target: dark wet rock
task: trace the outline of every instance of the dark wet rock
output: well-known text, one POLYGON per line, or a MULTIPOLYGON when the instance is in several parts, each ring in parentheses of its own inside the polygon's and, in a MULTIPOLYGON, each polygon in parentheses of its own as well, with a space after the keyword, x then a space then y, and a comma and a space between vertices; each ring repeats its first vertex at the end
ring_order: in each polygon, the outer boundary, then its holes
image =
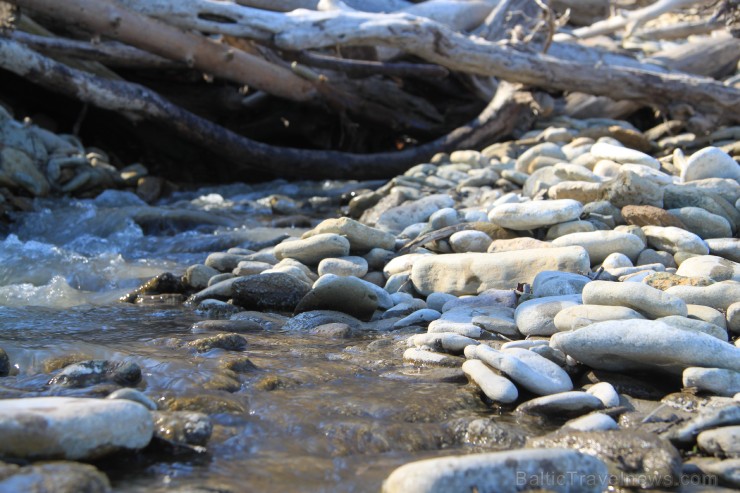
POLYGON ((0 463, 0 491, 6 492, 69 493, 106 493, 112 491, 107 476, 91 465, 76 462, 60 461, 50 462, 22 467, 12 464, 0 463))
POLYGON ((138 288, 120 298, 120 301, 125 302, 132 303, 136 302, 140 295, 181 294, 186 292, 186 285, 181 278, 171 273, 166 272, 156 276, 148 281, 138 288))
POLYGON ((138 294, 134 302, 139 305, 166 305, 179 306, 186 300, 186 296, 182 294, 172 293, 167 293, 163 294, 149 295, 138 294))
POLYGON ((301 385, 301 382, 293 378, 277 375, 266 375, 257 381, 254 386, 257 390, 268 391, 280 390, 293 388, 301 385))
POLYGON ((586 454, 596 456, 607 464, 619 486, 640 488, 671 487, 678 485, 682 462, 679 453, 670 442, 650 433, 637 431, 615 430, 584 432, 562 430, 545 436, 529 439, 526 445, 536 448, 571 448, 586 454))
POLYGON ((318 326, 333 323, 343 323, 348 325, 354 330, 363 328, 363 323, 359 320, 352 316, 338 311, 324 310, 315 310, 301 313, 289 319, 282 329, 289 331, 308 331, 318 326))
POLYGON ((153 432, 153 428, 150 411, 138 403, 122 400, 57 397, 36 397, 38 398, 8 399, 0 401, 0 456, 22 459, 94 459, 117 451, 141 449, 149 443, 153 432))
POLYGON ((0 348, 0 377, 7 376, 10 372, 10 361, 8 356, 4 349, 0 348))
POLYGON ((238 356, 228 355, 220 360, 220 367, 225 370, 232 371, 236 373, 248 373, 257 369, 257 366, 246 356, 238 356))
POLYGON ((253 275, 239 278, 232 285, 234 303, 247 309, 272 310, 292 312, 310 289, 308 284, 286 273, 276 272, 253 275))
POLYGON ((502 423, 493 418, 481 418, 470 421, 466 420, 461 420, 455 428, 459 436, 460 442, 472 445, 484 447, 493 450, 507 450, 520 448, 524 446, 528 435, 524 430, 519 428, 512 423, 502 423))
POLYGON ((177 411, 191 411, 198 412, 210 415, 224 413, 242 415, 247 412, 247 406, 242 400, 228 394, 217 392, 210 392, 196 395, 164 395, 156 401, 160 410, 177 411))
POLYGON ((172 445, 187 445, 204 446, 210 438, 213 427, 210 418, 205 414, 199 412, 185 411, 156 411, 152 413, 155 431, 154 437, 158 439, 163 440, 172 445))
POLYGON ((195 312, 200 315, 213 319, 227 319, 242 310, 240 308, 229 303, 218 300, 210 299, 206 299, 201 302, 195 312))
POLYGON ((237 378, 237 375, 233 372, 226 370, 210 375, 207 380, 202 383, 202 389, 222 391, 233 393, 239 391, 241 388, 241 384, 237 378))
POLYGON ((244 351, 247 346, 247 341, 243 336, 233 333, 228 334, 219 334, 212 336, 197 339, 188 343, 187 346, 194 349, 199 352, 206 352, 215 349, 222 349, 228 351, 244 351))
POLYGON ((379 305, 379 297, 374 287, 358 278, 353 276, 327 276, 321 278, 307 294, 303 297, 295 308, 295 313, 300 313, 317 310, 334 310, 346 313, 361 320, 369 320, 379 305))
POLYGON ((135 363, 127 361, 89 360, 67 366, 50 380, 49 384, 77 388, 87 387, 101 383, 111 382, 124 386, 135 386, 142 380, 141 367, 135 363))
MULTIPOLYGON (((225 301, 231 298, 233 294, 233 283, 239 278, 235 277, 231 274, 223 274, 226 278, 212 284, 209 281, 209 286, 202 290, 192 295, 188 300, 189 303, 197 304, 206 299, 215 299, 225 301)), ((213 276, 215 277, 210 279, 213 280, 220 276, 213 276)))

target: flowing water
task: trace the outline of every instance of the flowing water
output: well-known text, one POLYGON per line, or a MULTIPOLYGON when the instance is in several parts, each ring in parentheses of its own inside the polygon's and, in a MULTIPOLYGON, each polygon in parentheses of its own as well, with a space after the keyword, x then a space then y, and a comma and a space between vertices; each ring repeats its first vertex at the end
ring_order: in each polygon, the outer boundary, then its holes
POLYGON ((140 389, 158 403, 178 397, 208 411, 215 426, 213 435, 204 453, 151 449, 138 454, 114 456, 97 465, 109 475, 116 491, 378 491, 382 481, 398 464, 439 455, 511 447, 507 440, 519 439, 522 424, 495 413, 453 373, 405 367, 400 358, 409 332, 372 332, 344 339, 269 329, 244 333, 249 345, 245 353, 256 368, 235 375, 223 369, 223 361, 236 356, 219 349, 199 354, 182 346, 182 342, 204 336, 191 328, 204 317, 179 304, 130 305, 116 300, 152 276, 165 271, 182 274, 189 265, 203 262, 208 253, 238 246, 255 246, 295 230, 274 227, 274 215, 264 197, 276 193, 302 198, 318 196, 337 211, 339 195, 362 184, 278 182, 259 186, 238 185, 180 193, 153 207, 141 203, 131 194, 109 191, 92 200, 38 200, 34 212, 19 213, 0 241, 0 345, 9 355, 18 375, 0 379, 0 397, 51 395, 103 396, 111 389, 104 385, 85 389, 61 390, 47 386, 50 378, 66 362, 88 359, 130 360, 140 365, 144 376, 140 389), (476 434, 471 422, 487 430, 476 434))

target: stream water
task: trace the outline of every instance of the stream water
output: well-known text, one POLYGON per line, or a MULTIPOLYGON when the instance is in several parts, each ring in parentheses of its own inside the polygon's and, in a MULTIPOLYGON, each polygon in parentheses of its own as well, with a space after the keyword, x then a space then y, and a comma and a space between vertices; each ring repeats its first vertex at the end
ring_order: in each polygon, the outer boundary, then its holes
POLYGON ((258 186, 238 185, 180 193, 153 207, 141 203, 132 194, 109 191, 92 200, 37 200, 35 211, 18 214, 13 225, 0 236, 0 342, 19 374, 0 380, 0 397, 47 395, 103 395, 111 389, 97 387, 69 390, 52 389, 46 384, 63 362, 90 359, 132 360, 141 366, 144 377, 140 389, 158 403, 174 397, 196 401, 210 413, 215 430, 204 454, 152 450, 108 459, 97 465, 108 474, 116 491, 332 491, 378 491, 383 480, 396 466, 412 460, 446 454, 507 448, 522 436, 527 425, 491 411, 455 372, 413 369, 403 365, 401 355, 409 332, 369 333, 344 339, 267 329, 244 334, 249 344, 246 353, 256 369, 238 374, 238 386, 230 385, 234 375, 223 370, 224 351, 219 349, 199 354, 172 342, 202 337, 193 331, 193 324, 205 318, 178 304, 130 305, 116 300, 152 276, 165 271, 182 274, 189 264, 202 263, 208 253, 238 246, 254 246, 286 232, 296 234, 302 231, 276 227, 266 196, 278 193, 298 199, 319 196, 322 203, 337 206, 339 195, 363 184, 278 182, 258 186))

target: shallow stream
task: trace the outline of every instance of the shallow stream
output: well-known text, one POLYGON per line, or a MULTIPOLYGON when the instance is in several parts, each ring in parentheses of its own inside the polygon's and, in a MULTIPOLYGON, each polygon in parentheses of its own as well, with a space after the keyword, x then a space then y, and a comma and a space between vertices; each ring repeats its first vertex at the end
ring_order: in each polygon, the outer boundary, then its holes
POLYGON ((257 186, 239 185, 179 193, 152 208, 131 194, 109 191, 92 200, 38 200, 35 212, 19 213, 13 226, 0 237, 0 342, 19 374, 0 379, 0 398, 41 395, 105 396, 111 389, 107 386, 59 390, 46 384, 64 363, 90 359, 132 360, 141 366, 144 376, 139 388, 155 401, 164 402, 175 397, 209 412, 215 429, 205 453, 148 449, 140 454, 113 457, 97 465, 108 474, 116 491, 325 491, 329 492, 378 491, 383 479, 397 466, 411 460, 454 453, 509 448, 523 436, 526 425, 490 410, 453 370, 420 370, 404 366, 401 357, 409 331, 359 334, 341 338, 271 329, 243 333, 249 343, 246 353, 227 353, 219 348, 200 354, 177 343, 203 336, 192 325, 205 318, 180 304, 130 305, 117 299, 154 275, 167 271, 180 275, 190 264, 201 263, 209 253, 239 246, 258 247, 285 234, 299 234, 302 230, 285 227, 291 221, 284 216, 278 228, 267 196, 278 193, 299 200, 314 196, 337 215, 340 195, 363 184, 327 183, 274 183, 257 186), (255 367, 236 374, 224 370, 224 360, 246 355, 255 367))

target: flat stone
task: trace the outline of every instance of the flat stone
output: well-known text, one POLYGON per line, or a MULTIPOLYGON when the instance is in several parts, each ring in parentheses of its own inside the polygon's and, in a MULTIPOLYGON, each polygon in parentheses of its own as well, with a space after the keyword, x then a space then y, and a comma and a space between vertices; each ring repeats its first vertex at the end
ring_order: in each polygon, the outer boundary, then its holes
POLYGON ((566 199, 562 200, 533 201, 515 204, 504 204, 494 207, 489 213, 488 217, 491 222, 505 228, 515 230, 529 230, 573 220, 578 219, 583 210, 583 205, 575 200, 566 199))
POLYGON ((471 381, 480 388, 484 395, 492 401, 506 404, 514 402, 518 399, 518 391, 515 385, 511 381, 504 377, 497 374, 481 361, 473 359, 465 361, 462 366, 462 370, 469 379, 471 381))
POLYGON ((460 322, 453 322, 441 319, 430 322, 427 329, 428 333, 455 333, 469 338, 476 339, 480 339, 483 333, 482 328, 472 323, 460 322))
POLYGON ((355 330, 364 328, 364 324, 356 318, 348 314, 337 311, 327 310, 316 310, 298 314, 291 318, 284 324, 282 328, 287 331, 309 331, 314 329, 319 326, 334 323, 340 323, 345 324, 355 330))
POLYGON ((569 199, 584 203, 592 202, 598 200, 603 186, 602 183, 582 181, 563 181, 550 187, 547 192, 548 196, 551 200, 562 200, 569 199))
POLYGON ((641 252, 635 264, 639 266, 658 263, 662 264, 665 268, 676 268, 677 265, 673 256, 669 252, 657 251, 653 249, 647 248, 641 252))
POLYGON ((718 310, 713 308, 700 305, 687 304, 688 312, 688 318, 711 323, 725 330, 728 329, 724 314, 718 310))
POLYGON ((581 246, 587 250, 592 264, 600 263, 613 252, 618 252, 624 254, 634 262, 639 254, 646 247, 640 238, 632 234, 615 231, 594 231, 592 232, 574 233, 557 238, 552 242, 555 247, 581 246))
POLYGON ((517 159, 514 169, 519 172, 530 173, 529 168, 535 159, 544 157, 551 158, 556 162, 569 160, 558 145, 549 142, 545 142, 531 147, 522 153, 517 159))
POLYGON ((442 310, 444 313, 455 309, 464 308, 514 308, 517 303, 517 296, 513 291, 502 289, 490 289, 482 292, 476 296, 466 296, 454 299, 444 304, 442 310))
POLYGON ((695 234, 703 239, 720 238, 728 238, 732 236, 732 227, 728 220, 721 216, 709 212, 699 207, 685 207, 677 209, 670 209, 668 212, 681 220, 686 225, 686 229, 695 234))
POLYGON ((679 373, 688 367, 696 366, 740 370, 740 349, 709 335, 678 329, 658 321, 638 320, 621 320, 596 323, 571 332, 560 332, 552 336, 550 345, 586 365, 592 368, 613 371, 646 370, 655 370, 673 373, 679 373))
POLYGON ((621 306, 636 310, 649 318, 656 318, 673 315, 687 316, 688 312, 685 303, 680 298, 670 294, 640 283, 623 283, 604 281, 593 281, 585 286, 582 294, 583 304, 595 305, 621 306))
POLYGON ((626 205, 621 211, 623 217, 627 224, 639 226, 655 225, 656 226, 666 227, 671 226, 686 229, 686 226, 682 223, 680 219, 661 208, 648 205, 626 205))
POLYGON ((727 310, 729 306, 736 302, 740 297, 740 282, 734 281, 722 281, 706 286, 674 286, 667 289, 666 293, 679 298, 690 304, 702 305, 711 307, 720 310, 727 310))
POLYGON ((237 278, 232 284, 232 296, 235 304, 249 310, 271 310, 292 312, 303 298, 310 290, 310 285, 286 273, 274 272, 237 278))
POLYGON ((294 259, 306 265, 316 265, 325 258, 348 256, 350 251, 350 244, 346 237, 331 233, 313 235, 309 238, 292 241, 285 241, 275 246, 274 251, 276 258, 281 259, 289 258, 294 259))
POLYGON ((578 416, 604 407, 602 402, 596 397, 588 393, 579 391, 570 391, 544 396, 530 400, 519 405, 516 409, 517 412, 528 414, 537 414, 560 417, 565 416, 578 416))
POLYGON ((417 310, 400 320, 394 323, 394 328, 399 328, 414 325, 426 325, 430 322, 439 319, 442 314, 438 311, 427 308, 422 308, 424 309, 417 310))
POLYGON ((233 333, 234 334, 218 334, 197 339, 188 343, 187 346, 192 348, 199 352, 206 352, 215 349, 221 349, 227 351, 244 351, 248 344, 246 339, 242 335, 233 333))
POLYGON ((441 293, 435 292, 428 295, 426 299, 427 307, 441 312, 443 311, 443 306, 449 301, 455 300, 459 299, 455 296, 447 293, 441 293))
POLYGON ((232 272, 236 277, 253 275, 259 274, 266 270, 271 269, 273 265, 265 262, 253 261, 240 261, 238 265, 233 270, 232 272))
POLYGON ((683 372, 683 383, 684 387, 695 387, 703 391, 722 396, 731 397, 740 391, 740 372, 731 370, 714 368, 688 367, 683 372))
POLYGON ((521 238, 501 239, 494 240, 489 246, 487 252, 490 253, 498 253, 523 250, 546 248, 553 248, 551 243, 527 237, 519 237, 521 238))
POLYGON ((557 271, 542 271, 537 274, 532 283, 532 295, 539 298, 547 297, 580 294, 587 283, 590 282, 590 278, 584 275, 557 271))
POLYGON ((574 492, 585 493, 596 493, 602 491, 607 485, 599 481, 589 482, 588 478, 608 478, 608 471, 603 462, 596 458, 573 450, 550 449, 548 450, 512 450, 501 452, 437 458, 408 463, 394 470, 384 482, 382 489, 382 493, 423 493, 468 492, 472 491, 505 493, 521 491, 523 484, 558 493, 574 492), (559 475, 550 481, 553 471, 568 471, 565 481, 559 481, 559 475))
POLYGON ((346 217, 337 218, 327 219, 318 224, 315 228, 308 232, 303 234, 303 239, 320 234, 332 233, 346 237, 350 244, 350 249, 352 252, 363 253, 368 252, 374 248, 378 248, 386 250, 395 250, 395 235, 382 230, 368 226, 357 221, 346 217))
POLYGON ((645 319, 643 315, 633 309, 621 306, 612 306, 588 304, 569 306, 561 311, 554 317, 553 323, 558 331, 566 331, 579 329, 593 323, 614 320, 645 319))
POLYGON ((136 450, 145 447, 152 438, 153 426, 150 410, 140 404, 126 400, 91 399, 62 397, 40 397, 34 398, 0 400, 0 434, 3 438, 0 442, 0 456, 22 459, 49 459, 88 460, 122 450, 136 450))
POLYGON ((569 307, 581 304, 581 295, 574 295, 556 296, 531 299, 520 304, 515 311, 515 320, 517 327, 522 334, 526 336, 550 336, 558 331, 554 323, 554 317, 562 310, 569 307))
POLYGON ((740 262, 740 239, 736 238, 714 238, 710 239, 707 239, 706 242, 710 250, 710 254, 724 258, 736 262, 740 262))
POLYGON ((697 444, 703 451, 717 456, 737 458, 740 457, 740 426, 727 426, 701 432, 697 437, 697 444))
POLYGON ((419 366, 432 366, 455 367, 460 367, 465 360, 460 357, 450 355, 417 348, 410 348, 404 351, 403 358, 404 362, 410 363, 419 366))
POLYGON ((705 242, 698 236, 690 232, 683 229, 672 227, 644 226, 642 229, 646 236, 650 246, 658 250, 666 251, 674 254, 678 252, 685 252, 706 255, 709 253, 709 249, 705 242))
POLYGON ((349 257, 330 258, 322 259, 318 266, 318 273, 320 277, 326 274, 332 274, 340 276, 353 276, 361 278, 367 274, 368 270, 368 263, 364 258, 356 256, 347 256, 349 257))
POLYGON ((369 320, 379 305, 379 297, 374 288, 367 282, 352 276, 341 276, 325 275, 314 286, 300 301, 295 308, 295 314, 317 310, 330 310, 343 312, 363 320, 369 320))
POLYGON ((618 423, 608 415, 600 412, 594 412, 571 420, 565 423, 561 429, 563 431, 567 431, 571 430, 576 431, 602 431, 619 429, 618 423))
POLYGON ((595 456, 606 463, 614 481, 613 486, 650 489, 657 488, 671 488, 678 484, 682 463, 680 454, 671 443, 651 433, 632 430, 615 430, 584 432, 563 430, 547 435, 529 439, 526 445, 530 447, 546 448, 553 447, 558 448, 567 447, 595 456))
POLYGON ((431 195, 414 201, 409 201, 395 207, 390 208, 381 214, 375 225, 379 229, 391 233, 398 233, 411 224, 422 222, 426 222, 433 213, 442 208, 455 206, 453 198, 446 194, 431 195))
POLYGON ((686 162, 682 167, 680 176, 682 181, 685 182, 707 178, 729 178, 740 182, 740 165, 727 153, 716 147, 710 146, 697 151, 688 158, 686 162))
POLYGON ((690 277, 699 277, 708 278, 717 281, 723 281, 727 280, 740 281, 740 263, 735 262, 719 257, 712 255, 704 255, 687 259, 683 261, 677 270, 675 274, 690 277))
POLYGON ((484 345, 466 347, 465 356, 469 359, 479 359, 491 367, 501 371, 519 385, 538 395, 548 395, 572 390, 572 383, 567 373, 556 364, 533 352, 525 349, 513 348, 505 351, 499 351, 484 345))
POLYGON ((417 334, 409 338, 408 343, 418 348, 439 352, 447 352, 453 354, 462 354, 466 346, 480 344, 475 340, 470 338, 456 333, 451 333, 431 333, 417 334))
POLYGON ((209 254, 205 261, 205 265, 220 272, 229 272, 236 268, 239 262, 249 259, 244 255, 234 254, 222 252, 216 252, 209 254))
POLYGON ((198 292, 191 296, 188 301, 193 304, 197 304, 206 299, 216 299, 225 301, 231 298, 233 294, 232 286, 237 278, 230 274, 224 274, 229 276, 229 278, 213 284, 198 292))
POLYGON ((595 226, 590 222, 577 219, 578 220, 569 221, 553 225, 554 226, 549 227, 545 237, 546 240, 550 241, 562 236, 574 233, 595 231, 595 226))
POLYGON ((591 146, 590 153, 598 159, 607 159, 622 164, 638 164, 649 167, 656 170, 660 170, 660 162, 656 159, 642 152, 625 147, 606 143, 599 142, 591 146))
POLYGON ((411 279, 416 290, 424 296, 434 292, 444 292, 456 295, 476 294, 489 289, 514 289, 518 283, 531 283, 538 272, 545 270, 555 270, 584 273, 590 271, 590 263, 587 252, 581 246, 560 248, 527 250, 492 254, 474 253, 440 255, 421 258, 412 266, 411 279))

